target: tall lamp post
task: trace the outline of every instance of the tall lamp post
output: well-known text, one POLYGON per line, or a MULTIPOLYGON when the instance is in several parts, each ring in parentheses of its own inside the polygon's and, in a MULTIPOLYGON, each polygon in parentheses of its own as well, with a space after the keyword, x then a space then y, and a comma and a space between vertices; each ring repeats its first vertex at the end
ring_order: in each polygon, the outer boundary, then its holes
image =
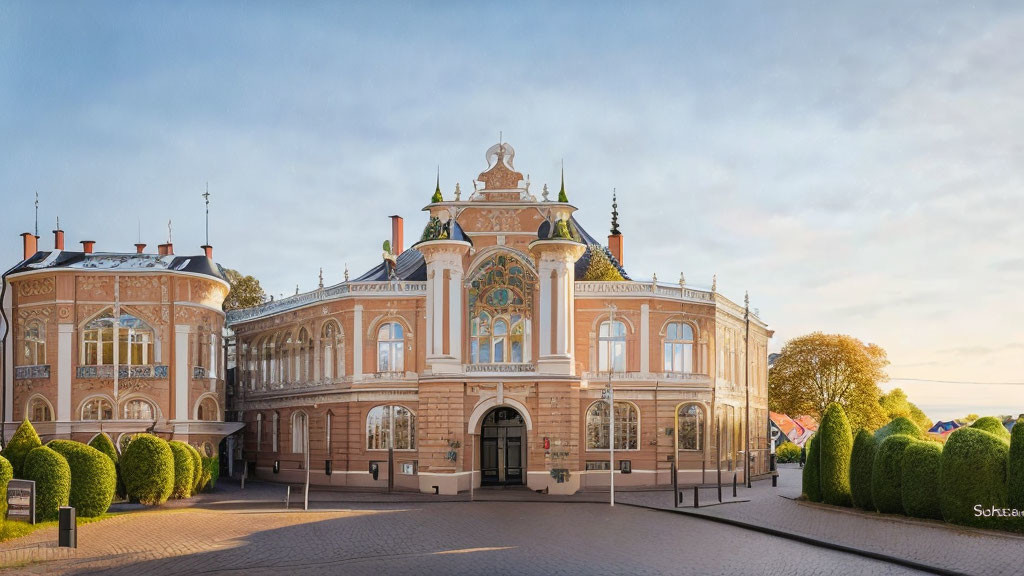
POLYGON ((615 469, 614 454, 615 424, 614 426, 614 392, 612 384, 612 376, 615 364, 613 355, 614 349, 614 313, 616 309, 615 304, 609 304, 609 313, 608 352, 608 381, 607 386, 602 393, 602 397, 608 402, 609 410, 609 456, 610 490, 610 506, 614 506, 615 501, 614 476, 615 469))

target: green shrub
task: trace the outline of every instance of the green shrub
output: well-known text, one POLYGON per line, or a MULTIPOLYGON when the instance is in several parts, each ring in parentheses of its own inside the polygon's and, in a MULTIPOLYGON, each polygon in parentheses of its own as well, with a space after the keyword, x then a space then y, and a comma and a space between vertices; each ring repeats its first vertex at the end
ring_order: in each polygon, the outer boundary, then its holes
POLYGON ((818 502, 822 501, 822 494, 820 478, 820 462, 818 446, 818 435, 816 434, 809 439, 805 445, 807 452, 807 459, 803 471, 803 492, 810 501, 814 502, 818 502))
POLYGON ((57 519, 59 507, 68 505, 71 487, 71 471, 68 463, 62 455, 47 446, 41 446, 34 449, 25 457, 23 471, 25 479, 35 481, 36 485, 36 521, 43 521, 57 519))
POLYGON ((939 495, 942 451, 942 447, 939 443, 920 441, 909 445, 904 452, 902 474, 902 502, 905 513, 910 516, 922 518, 942 519, 941 500, 939 495))
POLYGON ((115 494, 119 497, 123 498, 125 492, 120 470, 119 456, 115 447, 111 439, 104 433, 100 433, 89 442, 89 446, 95 448, 109 457, 114 464, 117 477, 117 484, 115 494))
POLYGON ((76 515, 83 517, 94 517, 105 513, 111 505, 116 489, 116 470, 114 464, 107 455, 91 446, 71 440, 53 440, 46 445, 65 458, 71 470, 71 487, 68 504, 76 508, 76 515))
POLYGON ((917 440, 913 437, 903 434, 896 434, 888 437, 877 446, 872 471, 872 501, 877 510, 884 513, 904 513, 902 502, 902 481, 903 459, 906 448, 917 440))
POLYGON ((175 440, 168 443, 174 459, 174 486, 171 497, 176 499, 191 498, 195 474, 195 468, 191 453, 188 448, 188 445, 183 442, 175 440))
POLYGON ((10 462, 13 468, 14 478, 24 478, 23 473, 23 464, 26 457, 32 450, 42 445, 38 435, 29 420, 25 419, 11 438, 7 445, 0 454, 10 462))
POLYGON ((203 467, 202 458, 198 450, 193 445, 187 445, 193 464, 192 494, 195 494, 199 492, 199 487, 203 473, 203 467))
POLYGON ((849 469, 853 440, 850 426, 843 408, 839 404, 831 403, 826 410, 816 436, 820 439, 819 454, 819 472, 822 491, 822 500, 827 503, 847 507, 851 505, 849 478, 849 469))
POLYGON ((792 442, 785 442, 776 447, 776 463, 793 463, 798 462, 801 452, 801 448, 792 442))
POLYGON ((164 503, 170 496, 174 488, 175 460, 171 449, 166 441, 151 434, 136 434, 120 457, 127 498, 148 505, 158 505, 164 503))
POLYGON ((905 417, 897 417, 875 432, 876 446, 880 446, 884 440, 890 436, 897 434, 901 434, 910 436, 916 439, 922 439, 924 436, 919 427, 911 420, 905 417))
POLYGON ((861 428, 856 435, 851 453, 851 460, 849 472, 850 478, 851 499, 853 506, 866 510, 875 511, 871 490, 873 466, 877 444, 875 437, 871 432, 861 428))
POLYGON ((943 517, 946 521, 965 525, 990 528, 999 528, 1005 526, 1004 518, 976 516, 975 506, 979 506, 984 510, 1007 507, 1007 462, 1009 455, 1009 446, 1004 440, 981 429, 963 426, 950 434, 943 450, 941 465, 941 508, 943 517))
POLYGON ((8 460, 0 455, 0 526, 6 517, 7 507, 7 489, 8 483, 13 477, 13 468, 8 460))
POLYGON ((1012 431, 1012 436, 1008 459, 1008 505, 1012 508, 1019 510, 1024 510, 1024 418, 1019 418, 1012 431))
POLYGON ((202 478, 200 482, 200 490, 205 491, 212 491, 215 487, 217 481, 219 477, 219 457, 208 457, 202 456, 203 470, 202 478))
POLYGON ((1001 419, 991 416, 987 416, 978 419, 969 426, 972 428, 983 430, 992 434, 1004 440, 1009 441, 1011 437, 1010 433, 1003 424, 1001 419))

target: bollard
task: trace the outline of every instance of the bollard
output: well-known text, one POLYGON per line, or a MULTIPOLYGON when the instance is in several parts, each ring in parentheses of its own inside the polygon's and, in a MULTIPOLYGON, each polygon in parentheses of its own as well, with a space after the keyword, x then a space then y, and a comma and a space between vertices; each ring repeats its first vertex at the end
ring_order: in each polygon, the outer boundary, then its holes
POLYGON ((290 496, 291 486, 287 486, 286 489, 286 495, 285 508, 289 510, 290 504, 290 496))
POLYGON ((58 547, 77 548, 77 530, 76 511, 74 507, 66 506, 59 508, 59 522, 58 547))
POLYGON ((773 487, 777 487, 777 482, 778 476, 777 474, 773 474, 772 479, 772 485, 773 487))
POLYGON ((698 486, 694 486, 694 508, 699 508, 699 488, 698 486))
POLYGON ((676 497, 675 500, 675 507, 678 508, 681 503, 682 499, 681 494, 678 489, 678 477, 676 465, 675 461, 673 460, 670 468, 672 476, 672 480, 673 492, 676 497))
POLYGON ((736 498, 737 496, 737 473, 734 472, 733 485, 733 497, 736 498))

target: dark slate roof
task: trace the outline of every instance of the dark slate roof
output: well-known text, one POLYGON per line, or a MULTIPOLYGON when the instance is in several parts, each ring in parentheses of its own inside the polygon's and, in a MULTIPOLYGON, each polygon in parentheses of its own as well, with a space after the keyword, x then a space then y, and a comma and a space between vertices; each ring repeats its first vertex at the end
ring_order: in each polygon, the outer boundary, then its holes
MULTIPOLYGON (((597 246, 602 249, 609 260, 612 264, 619 272, 625 280, 631 280, 624 268, 618 261, 609 249, 591 235, 577 222, 574 216, 569 219, 580 235, 583 242, 589 246, 597 246)), ((588 269, 590 262, 591 253, 588 249, 575 264, 575 274, 576 278, 582 277, 588 269)))
MULTIPOLYGON (((403 251, 397 258, 397 266, 396 273, 399 280, 408 281, 424 281, 427 279, 426 270, 426 264, 423 255, 419 251, 414 248, 410 248, 403 251)), ((389 281, 383 261, 372 269, 354 280, 355 282, 376 281, 389 281)))
POLYGON ((226 278, 221 267, 203 255, 191 256, 162 256, 151 254, 123 253, 91 253, 64 251, 41 251, 10 269, 5 275, 43 269, 56 269, 63 268, 85 270, 151 271, 181 271, 210 276, 227 283, 226 278))

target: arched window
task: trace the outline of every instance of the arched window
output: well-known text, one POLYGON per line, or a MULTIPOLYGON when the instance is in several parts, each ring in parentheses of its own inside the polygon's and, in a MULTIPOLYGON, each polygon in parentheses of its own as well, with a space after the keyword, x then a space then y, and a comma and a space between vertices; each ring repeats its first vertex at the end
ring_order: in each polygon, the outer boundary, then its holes
POLYGON ((276 382, 282 385, 288 383, 292 382, 291 365, 291 359, 294 353, 293 348, 293 344, 291 332, 288 332, 279 338, 276 348, 279 356, 277 367, 276 382))
POLYGON ((273 340, 269 335, 262 340, 262 371, 262 380, 263 388, 266 389, 271 382, 272 375, 275 367, 274 360, 274 347, 273 340))
POLYGON ((298 354, 296 359, 295 376, 295 381, 304 383, 310 381, 310 362, 311 344, 308 331, 303 327, 299 332, 297 345, 298 349, 298 354))
POLYGON ((208 396, 202 399, 202 400, 197 408, 197 419, 201 421, 220 421, 220 416, 219 408, 217 401, 212 397, 208 396))
POLYGON ((156 411, 152 403, 146 400, 140 399, 131 399, 124 404, 123 409, 123 418, 129 420, 154 420, 156 411))
POLYGON ((390 322, 382 325, 378 331, 378 372, 398 372, 404 370, 404 333, 402 325, 396 322, 390 322))
POLYGON ((336 321, 330 320, 324 324, 321 330, 321 337, 320 341, 321 349, 321 377, 325 380, 332 380, 343 375, 343 357, 341 347, 341 333, 340 328, 336 321))
POLYGON ((367 450, 385 450, 391 448, 398 450, 410 450, 415 449, 415 416, 409 409, 399 405, 385 405, 372 408, 368 413, 366 422, 367 450))
POLYGON ((82 365, 107 365, 114 364, 115 358, 114 342, 117 341, 117 362, 122 365, 148 365, 155 361, 153 352, 154 340, 154 333, 151 327, 134 315, 124 313, 115 319, 112 310, 108 309, 88 322, 84 327, 82 335, 81 361, 82 365))
POLYGON ((304 454, 308 443, 308 418, 305 412, 298 411, 292 414, 291 438, 292 436, 292 452, 298 454, 304 454))
POLYGON ((485 261, 473 276, 468 293, 468 301, 471 321, 469 329, 471 362, 475 364, 502 363, 521 363, 529 361, 530 320, 532 312, 532 299, 535 279, 527 267, 514 257, 507 254, 498 254, 485 261))
POLYGON ((687 373, 693 372, 693 349, 694 337, 693 330, 690 324, 678 322, 667 324, 663 349, 664 353, 664 372, 687 373))
MULTIPOLYGON (((636 406, 629 402, 615 401, 615 450, 635 450, 639 448, 639 412, 636 406)), ((609 448, 608 436, 609 432, 608 405, 607 401, 599 401, 594 403, 588 408, 586 419, 586 441, 588 450, 605 450, 609 448)))
POLYGON ((111 403, 103 397, 96 397, 86 401, 82 406, 81 413, 81 420, 88 421, 109 420, 113 419, 113 409, 111 403))
POLYGON ((617 372, 625 372, 626 346, 626 328, 624 323, 619 321, 605 321, 600 324, 598 344, 599 371, 606 372, 610 371, 617 372))
POLYGON ((704 430, 705 428, 703 408, 698 404, 691 403, 682 405, 678 408, 677 415, 677 437, 679 450, 703 450, 704 446, 704 430))
POLYGON ((53 420, 53 412, 49 403, 42 396, 35 396, 29 401, 26 414, 28 419, 33 422, 47 422, 53 420))
POLYGON ((47 364, 46 351, 45 330, 41 321, 37 320, 32 320, 27 323, 24 332, 24 351, 22 361, 22 365, 42 365, 47 364))

